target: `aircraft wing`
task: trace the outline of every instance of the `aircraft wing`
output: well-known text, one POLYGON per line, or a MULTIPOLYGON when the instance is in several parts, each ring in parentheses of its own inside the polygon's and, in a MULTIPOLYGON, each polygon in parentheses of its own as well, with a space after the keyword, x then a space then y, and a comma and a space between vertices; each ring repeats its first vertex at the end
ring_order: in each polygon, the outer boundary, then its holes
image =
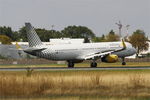
POLYGON ((113 50, 100 52, 88 55, 87 55, 82 59, 86 60, 95 59, 101 58, 112 53, 117 52, 122 50, 123 49, 119 49, 117 50, 113 50))
POLYGON ((107 50, 102 52, 98 52, 91 54, 87 55, 83 57, 81 57, 85 60, 97 59, 103 57, 112 53, 118 52, 126 49, 126 45, 123 39, 122 40, 122 45, 123 47, 119 49, 113 50, 107 50))
POLYGON ((85 60, 96 59, 101 58, 103 56, 111 54, 111 52, 106 52, 102 53, 97 53, 85 56, 84 58, 85 60))

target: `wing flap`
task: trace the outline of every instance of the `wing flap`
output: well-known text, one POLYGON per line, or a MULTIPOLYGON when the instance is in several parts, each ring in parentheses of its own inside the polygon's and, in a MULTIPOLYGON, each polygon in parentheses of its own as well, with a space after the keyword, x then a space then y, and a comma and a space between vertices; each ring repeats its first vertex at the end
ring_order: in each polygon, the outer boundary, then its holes
POLYGON ((86 60, 95 59, 96 59, 103 56, 110 54, 112 53, 110 52, 105 52, 103 53, 95 54, 89 55, 83 58, 86 60))
POLYGON ((123 39, 122 40, 122 48, 115 50, 108 50, 100 52, 97 52, 93 54, 87 55, 84 57, 82 57, 83 59, 88 60, 93 59, 97 59, 101 57, 103 57, 112 53, 119 52, 126 49, 126 45, 123 39))

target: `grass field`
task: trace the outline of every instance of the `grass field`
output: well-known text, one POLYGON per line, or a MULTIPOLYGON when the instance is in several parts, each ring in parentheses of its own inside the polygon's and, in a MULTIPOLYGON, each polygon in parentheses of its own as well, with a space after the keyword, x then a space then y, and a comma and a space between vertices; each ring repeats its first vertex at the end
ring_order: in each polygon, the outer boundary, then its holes
MULTIPOLYGON (((146 67, 150 67, 150 62, 127 62, 127 65, 124 66, 120 64, 122 63, 118 62, 116 63, 98 63, 98 67, 135 67, 133 66, 140 67, 145 66, 146 67)), ((67 67, 67 64, 47 64, 35 65, 31 65, 25 64, 27 65, 0 65, 0 68, 5 67, 13 67, 11 68, 16 67, 67 67)), ((76 66, 74 67, 89 67, 90 65, 90 63, 79 63, 74 65, 76 66)))
MULTIPOLYGON (((58 100, 67 100, 63 98, 58 98, 56 97, 64 97, 66 96, 73 99, 66 99, 69 100, 91 100, 89 98, 93 97, 97 100, 117 100, 116 97, 122 98, 122 100, 130 100, 130 98, 136 98, 134 97, 143 98, 149 98, 150 96, 150 70, 129 70, 120 71, 122 70, 118 71, 53 71, 55 72, 47 71, 36 71, 29 75, 25 71, 19 72, 5 72, 1 71, 0 74, 0 97, 2 98, 11 97, 21 97, 19 98, 26 97, 45 97, 45 98, 49 97, 53 97, 57 98, 58 100), (101 99, 98 97, 108 97, 105 99, 106 98, 101 99), (81 97, 85 97, 81 99, 80 99, 81 97)), ((31 100, 35 100, 33 99, 28 99, 31 100)), ((40 99, 43 100, 45 99, 40 99)), ((147 100, 149 99, 144 99, 147 100)))
MULTIPOLYGON (((0 100, 149 100, 150 98, 150 70, 120 70, 114 71, 116 70, 110 71, 103 70, 95 71, 75 71, 71 70, 73 71, 32 71, 34 72, 22 71, 18 72, 12 71, 0 71, 0 100)), ((9 67, 13 68, 14 67, 67 67, 67 65, 65 64, 42 64, 40 65, 0 65, 0 68, 9 67)), ((150 66, 150 62, 136 62, 134 63, 129 61, 125 67, 132 67, 136 66, 141 67, 143 66, 146 67, 150 66)), ((106 63, 98 63, 98 67, 123 67, 118 61, 117 63, 110 64, 106 63)), ((90 63, 80 63, 75 65, 75 67, 89 67, 90 63)))

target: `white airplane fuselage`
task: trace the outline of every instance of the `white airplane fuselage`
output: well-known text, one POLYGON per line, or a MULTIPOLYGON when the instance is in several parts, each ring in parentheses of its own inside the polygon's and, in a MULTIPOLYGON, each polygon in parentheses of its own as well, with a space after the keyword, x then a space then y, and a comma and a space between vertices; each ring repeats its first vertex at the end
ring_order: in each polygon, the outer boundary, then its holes
POLYGON ((68 67, 74 67, 74 63, 82 62, 84 60, 92 60, 91 65, 91 67, 97 67, 97 65, 96 60, 101 59, 102 62, 111 63, 117 62, 118 61, 118 57, 122 58, 122 65, 124 65, 126 64, 124 60, 125 57, 130 56, 136 53, 135 47, 134 49, 131 44, 127 42, 124 42, 123 38, 120 42, 109 42, 91 43, 72 44, 68 44, 50 45, 48 46, 43 44, 36 32, 30 23, 25 23, 28 42, 29 42, 29 48, 23 50, 25 51, 25 52, 38 57, 45 58, 51 60, 61 61, 64 60, 68 62, 68 67))
MULTIPOLYGON (((93 54, 99 52, 104 52, 114 50, 118 50, 116 49, 122 48, 121 42, 103 42, 101 43, 89 43, 73 44, 61 44, 61 45, 59 44, 47 46, 44 45, 43 47, 47 48, 46 49, 42 51, 26 52, 31 54, 32 54, 32 55, 44 58, 51 60, 84 60, 83 58, 88 54, 93 54)), ((124 57, 130 56, 136 53, 135 47, 134 49, 131 44, 127 42, 125 42, 127 48, 124 50, 113 53, 111 54, 114 54, 121 58, 124 57)))

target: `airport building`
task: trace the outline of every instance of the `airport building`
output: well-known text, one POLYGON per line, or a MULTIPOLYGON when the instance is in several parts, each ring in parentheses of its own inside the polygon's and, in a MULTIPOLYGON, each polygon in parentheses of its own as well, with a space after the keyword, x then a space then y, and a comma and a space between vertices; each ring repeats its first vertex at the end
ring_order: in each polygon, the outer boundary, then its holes
POLYGON ((73 39, 69 38, 59 38, 61 39, 58 38, 56 39, 49 39, 50 42, 48 43, 53 44, 77 44, 84 43, 84 39, 82 38, 73 39))

